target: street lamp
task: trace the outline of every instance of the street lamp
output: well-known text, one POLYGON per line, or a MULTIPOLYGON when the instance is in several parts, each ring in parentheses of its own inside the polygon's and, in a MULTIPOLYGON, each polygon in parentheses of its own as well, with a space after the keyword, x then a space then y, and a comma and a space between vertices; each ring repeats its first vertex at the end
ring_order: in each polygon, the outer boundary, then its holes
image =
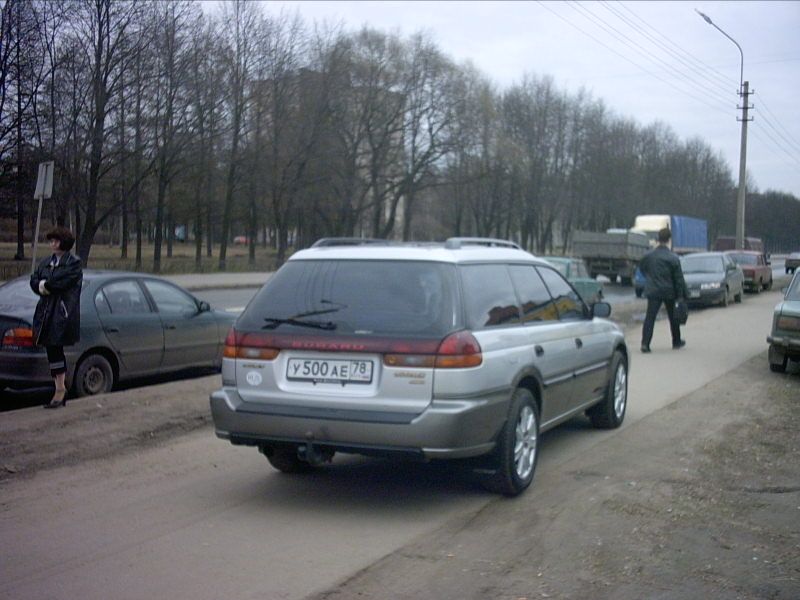
POLYGON ((705 14, 695 9, 698 14, 709 24, 715 28, 736 45, 740 53, 741 60, 740 65, 740 83, 739 94, 743 99, 743 104, 741 108, 743 112, 742 120, 739 173, 739 184, 737 198, 736 225, 736 249, 744 249, 745 217, 745 204, 746 156, 748 112, 749 82, 743 80, 743 52, 741 47, 734 39, 718 26, 705 14))

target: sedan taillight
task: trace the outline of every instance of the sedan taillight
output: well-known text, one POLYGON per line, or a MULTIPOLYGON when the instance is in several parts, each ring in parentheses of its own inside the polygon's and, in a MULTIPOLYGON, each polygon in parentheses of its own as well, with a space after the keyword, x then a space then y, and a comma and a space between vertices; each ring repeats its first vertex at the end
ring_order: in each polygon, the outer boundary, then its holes
POLYGON ((788 316, 783 315, 779 317, 776 324, 778 329, 785 330, 789 330, 800 331, 800 317, 788 316))
POLYGON ((6 330, 3 334, 0 346, 5 349, 32 349, 34 346, 33 331, 31 328, 21 327, 6 330))

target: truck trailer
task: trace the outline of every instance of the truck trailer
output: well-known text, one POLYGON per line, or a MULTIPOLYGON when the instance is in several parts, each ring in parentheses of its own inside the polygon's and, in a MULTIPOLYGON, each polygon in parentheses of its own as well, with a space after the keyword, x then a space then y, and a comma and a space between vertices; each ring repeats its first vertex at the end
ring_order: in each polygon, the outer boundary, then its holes
POLYGON ((622 229, 611 229, 604 232, 574 231, 572 239, 573 254, 584 259, 591 277, 595 278, 599 275, 604 275, 614 282, 618 276, 623 285, 631 285, 634 274, 639 261, 650 248, 648 238, 645 234, 622 229))
POLYGON ((685 254, 693 252, 703 252, 708 250, 708 226, 706 220, 693 217, 678 215, 638 215, 631 230, 645 234, 649 238, 651 247, 655 247, 658 243, 657 238, 658 232, 665 227, 671 230, 670 248, 677 254, 685 254))

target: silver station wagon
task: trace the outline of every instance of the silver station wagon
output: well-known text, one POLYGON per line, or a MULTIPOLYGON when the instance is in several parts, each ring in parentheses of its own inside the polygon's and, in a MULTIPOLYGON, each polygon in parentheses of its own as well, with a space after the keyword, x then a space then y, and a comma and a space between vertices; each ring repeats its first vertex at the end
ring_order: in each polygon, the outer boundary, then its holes
POLYGON ((597 428, 617 428, 623 421, 627 404, 628 352, 621 329, 607 319, 611 307, 603 301, 588 307, 568 282, 550 265, 507 241, 478 238, 451 238, 446 243, 398 244, 387 242, 327 239, 293 255, 256 294, 227 336, 222 367, 222 388, 209 397, 217 436, 230 442, 257 447, 277 470, 299 473, 330 460, 336 452, 370 455, 409 455, 424 459, 466 459, 490 489, 508 495, 519 494, 531 484, 537 463, 539 434, 585 412, 597 428))

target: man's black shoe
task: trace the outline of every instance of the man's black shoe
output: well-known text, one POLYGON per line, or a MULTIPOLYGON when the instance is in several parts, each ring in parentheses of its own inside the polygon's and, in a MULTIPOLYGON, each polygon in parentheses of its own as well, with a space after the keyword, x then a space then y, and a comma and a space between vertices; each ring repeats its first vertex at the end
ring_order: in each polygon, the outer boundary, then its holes
POLYGON ((649 345, 642 344, 641 347, 641 352, 644 353, 650 353, 651 351, 649 345))
POLYGON ((686 341, 681 339, 679 342, 675 343, 673 343, 672 348, 675 349, 679 349, 685 346, 686 345, 686 341))

